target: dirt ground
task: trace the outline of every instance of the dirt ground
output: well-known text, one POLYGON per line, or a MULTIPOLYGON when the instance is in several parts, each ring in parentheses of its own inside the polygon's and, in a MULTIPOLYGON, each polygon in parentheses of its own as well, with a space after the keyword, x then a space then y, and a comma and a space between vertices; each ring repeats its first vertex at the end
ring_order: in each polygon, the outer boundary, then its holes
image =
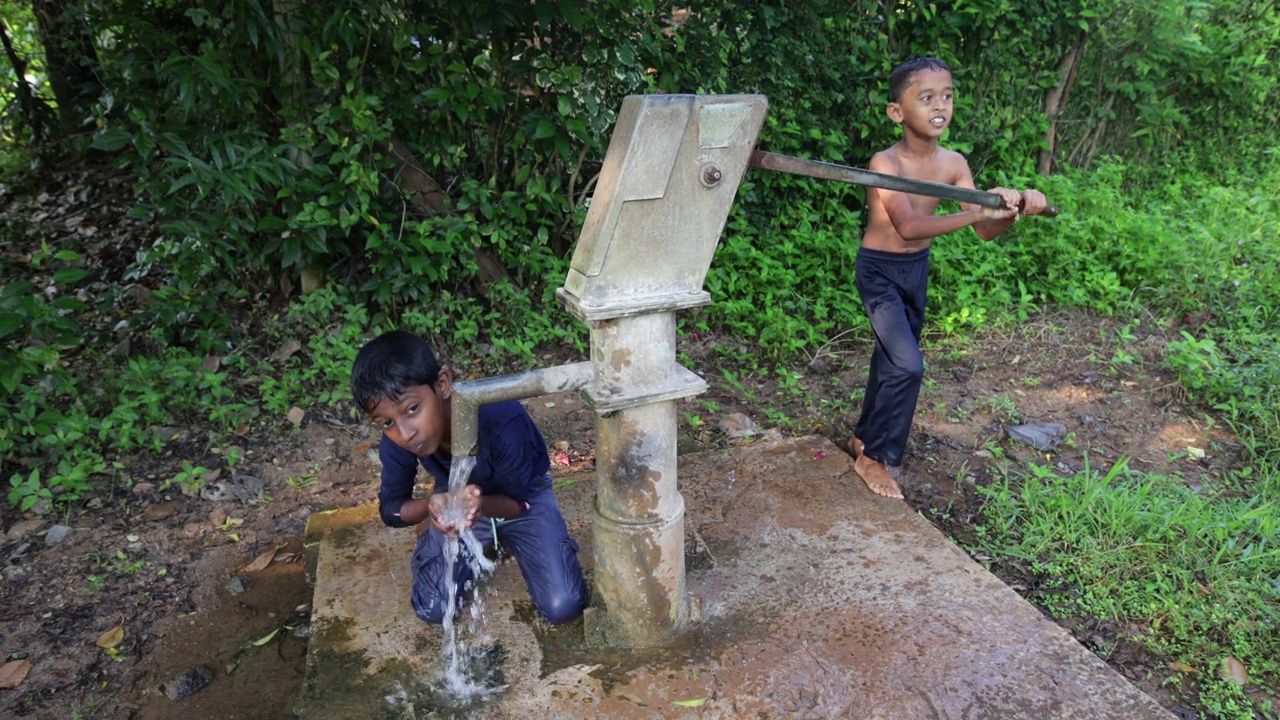
MULTIPOLYGON (((306 519, 312 512, 373 501, 376 495, 377 471, 372 428, 313 414, 298 432, 282 439, 243 438, 240 471, 263 479, 267 499, 258 502, 212 501, 154 489, 158 473, 136 473, 152 481, 104 492, 62 517, 19 517, 6 508, 0 638, 7 656, 29 660, 31 673, 17 689, 0 691, 0 716, 43 718, 283 718, 304 666, 308 589, 297 556, 306 519), (211 683, 183 699, 173 700, 163 693, 183 673, 202 664, 213 671, 211 683), (66 540, 48 548, 42 535, 56 523, 76 528, 66 540), (124 639, 109 654, 94 642, 120 625, 124 639)), ((1136 364, 1111 364, 1116 346, 1109 323, 1081 315, 1038 318, 1006 335, 989 335, 966 346, 935 342, 902 481, 909 503, 955 538, 963 539, 982 509, 974 487, 989 480, 998 462, 1046 461, 1046 455, 1006 437, 1001 425, 1019 422, 1062 423, 1072 436, 1047 460, 1074 468, 1113 461, 1127 454, 1139 468, 1183 474, 1189 482, 1210 482, 1232 462, 1232 436, 1181 404, 1173 380, 1155 369, 1164 339, 1155 333, 1126 345, 1136 364), (1205 449, 1203 457, 1194 457, 1187 448, 1205 449)), ((780 388, 774 379, 738 376, 732 385, 717 370, 711 340, 684 348, 712 385, 709 394, 682 402, 682 451, 788 435, 819 433, 840 441, 847 433, 858 403, 850 398, 865 378, 866 348, 852 347, 799 369, 798 390, 780 388), (757 436, 733 439, 744 424, 737 412, 755 421, 757 436)), ((593 413, 573 394, 528 400, 527 404, 545 434, 558 474, 590 469, 593 462, 593 413)), ((1164 673, 1118 629, 1085 621, 1075 622, 1072 630, 1139 686, 1159 696, 1164 673)), ((1034 591, 1034 577, 1019 577, 1017 568, 995 568, 1016 590, 1034 591)), ((178 441, 169 452, 190 458, 208 450, 178 441)))
MULTIPOLYGON (((66 511, 20 514, 6 503, 0 509, 0 648, 7 660, 27 660, 31 670, 15 689, 0 690, 0 718, 283 718, 304 670, 309 596, 299 552, 306 521, 312 512, 372 502, 377 489, 376 432, 337 409, 312 409, 296 430, 255 433, 233 439, 243 456, 235 471, 262 480, 261 493, 215 501, 160 488, 181 460, 213 463, 228 447, 213 447, 197 427, 178 434, 162 455, 128 459, 119 484, 106 483, 66 511), (73 528, 62 542, 49 543, 55 525, 73 528), (204 673, 208 685, 182 681, 204 673)), ((925 351, 930 364, 902 479, 907 502, 960 542, 981 518, 982 501, 975 488, 1030 461, 1055 463, 1069 469, 1110 464, 1127 455, 1138 469, 1182 475, 1190 483, 1211 483, 1233 464, 1238 450, 1229 432, 1183 402, 1174 379, 1158 368, 1170 330, 1148 317, 1136 328, 1086 315, 1064 313, 1038 317, 1002 333, 988 333, 966 342, 932 340, 925 351), (1046 454, 1008 437, 1003 427, 1023 423, 1062 423, 1069 435, 1057 452, 1046 454)), ((870 349, 866 338, 849 338, 795 366, 756 375, 724 361, 716 337, 683 338, 680 349, 711 386, 708 394, 680 402, 682 453, 789 435, 821 434, 842 443, 855 419, 870 349)), ((526 402, 547 440, 556 474, 578 473, 594 466, 593 414, 576 396, 568 394, 526 402)), ((1159 684, 1168 675, 1118 627, 1081 617, 1063 623, 1138 686, 1175 708, 1178 700, 1159 684)), ((1035 599, 1036 579, 1020 567, 996 566, 992 569, 1016 590, 1035 599)), ((104 212, 75 221, 77 229, 106 223, 104 212)), ((582 359, 551 350, 541 357, 549 364, 582 359)), ((93 185, 80 175, 66 180, 73 188, 93 185)))

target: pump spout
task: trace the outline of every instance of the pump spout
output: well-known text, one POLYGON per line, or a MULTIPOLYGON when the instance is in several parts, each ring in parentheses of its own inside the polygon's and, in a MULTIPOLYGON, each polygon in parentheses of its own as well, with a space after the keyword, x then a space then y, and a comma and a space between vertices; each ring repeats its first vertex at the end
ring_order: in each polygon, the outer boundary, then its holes
POLYGON ((478 410, 481 405, 515 399, 522 399, 580 389, 590 381, 593 375, 593 367, 591 362, 580 362, 508 375, 454 383, 451 410, 451 454, 456 457, 474 455, 477 449, 478 427, 478 410))

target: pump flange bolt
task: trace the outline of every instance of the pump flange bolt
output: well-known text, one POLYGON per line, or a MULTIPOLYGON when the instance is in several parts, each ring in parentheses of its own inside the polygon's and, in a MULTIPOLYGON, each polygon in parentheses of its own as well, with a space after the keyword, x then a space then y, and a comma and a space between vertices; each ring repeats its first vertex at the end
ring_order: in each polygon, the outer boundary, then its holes
POLYGON ((701 183, 708 187, 712 187, 719 183, 723 177, 722 171, 716 165, 710 164, 703 167, 701 175, 701 183))

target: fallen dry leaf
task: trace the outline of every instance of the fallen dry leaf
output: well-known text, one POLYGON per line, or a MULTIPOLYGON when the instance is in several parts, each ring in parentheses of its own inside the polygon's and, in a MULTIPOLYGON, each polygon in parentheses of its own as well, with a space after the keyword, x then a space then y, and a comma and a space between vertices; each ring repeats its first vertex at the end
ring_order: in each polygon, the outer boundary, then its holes
POLYGON ((685 707, 699 707, 703 705, 707 702, 707 697, 694 699, 677 701, 672 701, 673 705, 685 707))
POLYGON ((742 413, 732 413, 719 420, 718 427, 731 439, 737 439, 755 436, 759 434, 758 425, 749 417, 742 413))
POLYGON ((243 424, 235 430, 235 434, 240 437, 244 437, 249 433, 251 428, 248 424, 243 424))
POLYGON ((202 369, 208 372, 216 373, 219 369, 223 358, 219 356, 212 355, 205 358, 201 365, 202 369))
POLYGON ((150 504, 141 514, 138 519, 143 522, 150 522, 159 521, 172 516, 176 511, 175 503, 169 502, 150 504))
POLYGON ((1232 656, 1228 656, 1223 662, 1219 672, 1220 677, 1224 680, 1241 686, 1245 685, 1248 681, 1247 669, 1243 663, 1232 656))
POLYGON ((124 639, 124 628, 122 623, 99 636, 95 642, 96 645, 104 649, 110 649, 116 647, 124 639))
POLYGON ((270 356, 271 362, 283 362, 302 349, 301 343, 296 340, 292 340, 284 346, 280 348, 270 356))
POLYGON ((0 689, 9 689, 14 688, 21 684, 28 674, 31 668, 31 664, 26 660, 16 660, 7 663, 0 667, 0 689))
POLYGON ((1170 663, 1170 668, 1176 671, 1186 673, 1199 673, 1196 669, 1184 663, 1178 662, 1174 662, 1170 663))
POLYGON ((243 572, 257 572, 262 570, 269 566, 277 553, 278 548, 273 548, 262 553, 251 562, 243 568, 243 572))
POLYGON ((227 520, 228 514, 225 508, 218 507, 209 514, 209 523, 215 527, 223 525, 227 520))
POLYGON ((300 425, 305 416, 305 411, 298 407, 294 406, 287 412, 287 418, 289 422, 296 426, 300 425))
POLYGON ((277 627, 271 631, 271 632, 259 639, 251 641, 254 646, 260 647, 264 645, 274 638, 278 633, 281 627, 277 627))

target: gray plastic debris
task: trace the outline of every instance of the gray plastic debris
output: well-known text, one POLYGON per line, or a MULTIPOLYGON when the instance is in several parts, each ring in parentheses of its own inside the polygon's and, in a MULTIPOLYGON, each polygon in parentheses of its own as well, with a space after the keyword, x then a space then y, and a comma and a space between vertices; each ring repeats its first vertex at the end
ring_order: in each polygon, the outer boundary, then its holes
POLYGON ((1058 423, 1049 423, 1047 424, 1025 424, 1014 426, 1004 426, 1004 430, 1010 438, 1030 445, 1041 451, 1050 451, 1055 450, 1066 436, 1066 427, 1058 423))
POLYGON ((231 480, 213 482, 202 488, 199 496, 204 499, 217 502, 235 500, 247 503, 260 502, 264 500, 264 494, 265 484, 263 480, 254 476, 233 473, 231 480))

